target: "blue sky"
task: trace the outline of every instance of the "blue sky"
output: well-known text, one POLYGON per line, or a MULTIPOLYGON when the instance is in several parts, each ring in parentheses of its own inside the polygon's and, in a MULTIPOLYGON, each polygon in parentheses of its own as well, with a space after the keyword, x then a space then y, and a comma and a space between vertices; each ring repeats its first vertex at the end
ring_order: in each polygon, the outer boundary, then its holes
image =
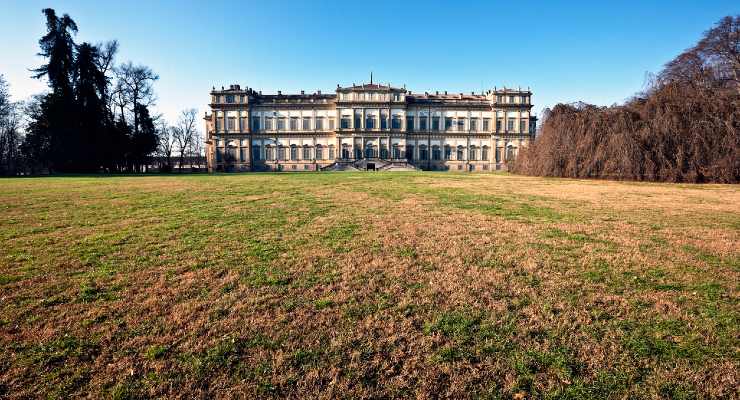
POLYGON ((120 43, 119 63, 128 60, 150 66, 161 76, 155 86, 158 97, 157 110, 173 121, 180 109, 194 107, 205 112, 209 88, 236 83, 265 91, 331 91, 337 86, 367 81, 372 70, 376 81, 407 86, 411 91, 440 90, 471 92, 495 86, 531 87, 536 111, 559 102, 584 101, 604 105, 623 101, 643 87, 647 73, 659 71, 663 64, 701 38, 701 34, 723 16, 740 13, 738 1, 623 1, 619 2, 493 1, 271 1, 72 1, 4 0, 0 17, 0 73, 5 75, 15 99, 23 99, 46 88, 44 83, 31 79, 28 69, 40 65, 37 41, 45 30, 41 8, 50 7, 70 15, 79 26, 78 42, 117 39, 120 43))

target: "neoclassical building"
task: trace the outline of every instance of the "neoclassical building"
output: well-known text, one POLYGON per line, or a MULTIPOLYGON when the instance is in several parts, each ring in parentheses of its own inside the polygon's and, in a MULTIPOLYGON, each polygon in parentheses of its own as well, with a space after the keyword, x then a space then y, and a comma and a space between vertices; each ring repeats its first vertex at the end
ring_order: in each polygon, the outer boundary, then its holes
POLYGON ((344 87, 337 86, 335 93, 287 94, 268 94, 235 85, 211 91, 210 113, 205 113, 208 171, 301 171, 357 169, 366 170, 421 169, 426 170, 487 171, 505 169, 508 161, 516 157, 518 150, 534 138, 536 119, 531 113, 531 91, 505 88, 489 90, 483 93, 413 93, 407 89, 372 83, 344 87))

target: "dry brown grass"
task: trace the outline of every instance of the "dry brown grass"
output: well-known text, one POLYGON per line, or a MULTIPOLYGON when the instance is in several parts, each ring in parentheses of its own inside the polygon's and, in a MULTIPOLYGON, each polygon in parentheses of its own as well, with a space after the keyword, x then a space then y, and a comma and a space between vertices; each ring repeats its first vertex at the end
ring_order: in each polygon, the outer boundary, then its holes
POLYGON ((4 244, 0 260, 0 341, 7 356, 0 361, 0 395, 11 398, 84 396, 95 397, 412 397, 655 398, 737 398, 739 357, 738 304, 740 221, 740 191, 736 186, 647 184, 551 179, 499 175, 411 174, 268 174, 189 177, 80 178, 17 179, 0 182, 0 238, 4 244))

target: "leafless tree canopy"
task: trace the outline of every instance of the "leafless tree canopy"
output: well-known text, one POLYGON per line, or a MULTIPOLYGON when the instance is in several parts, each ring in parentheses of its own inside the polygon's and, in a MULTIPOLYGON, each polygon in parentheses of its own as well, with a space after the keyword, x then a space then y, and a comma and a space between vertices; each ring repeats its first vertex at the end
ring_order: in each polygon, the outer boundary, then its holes
POLYGON ((522 151, 511 169, 515 172, 529 175, 681 182, 710 182, 733 183, 740 182, 740 66, 740 16, 724 18, 705 34, 698 44, 675 58, 649 83, 648 89, 623 105, 608 107, 599 107, 582 103, 560 104, 545 112, 541 132, 532 145, 522 151))

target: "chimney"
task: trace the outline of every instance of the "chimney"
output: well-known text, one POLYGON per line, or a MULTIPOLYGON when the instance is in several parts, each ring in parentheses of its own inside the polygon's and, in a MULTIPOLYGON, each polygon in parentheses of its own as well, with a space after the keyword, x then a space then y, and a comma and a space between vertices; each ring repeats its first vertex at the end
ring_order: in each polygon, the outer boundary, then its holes
POLYGON ((259 94, 260 95, 262 95, 262 91, 260 89, 259 94))
POLYGON ((444 91, 444 94, 446 95, 449 93, 446 91, 444 91))
POLYGON ((279 96, 282 94, 280 89, 279 91, 278 89, 277 94, 279 96))
POLYGON ((436 91, 435 94, 438 95, 439 95, 439 91, 436 91))
POLYGON ((317 94, 318 92, 318 95, 321 95, 321 90, 318 90, 317 94))
POLYGON ((300 95, 305 95, 305 91, 303 90, 302 89, 300 93, 302 94, 300 95))

